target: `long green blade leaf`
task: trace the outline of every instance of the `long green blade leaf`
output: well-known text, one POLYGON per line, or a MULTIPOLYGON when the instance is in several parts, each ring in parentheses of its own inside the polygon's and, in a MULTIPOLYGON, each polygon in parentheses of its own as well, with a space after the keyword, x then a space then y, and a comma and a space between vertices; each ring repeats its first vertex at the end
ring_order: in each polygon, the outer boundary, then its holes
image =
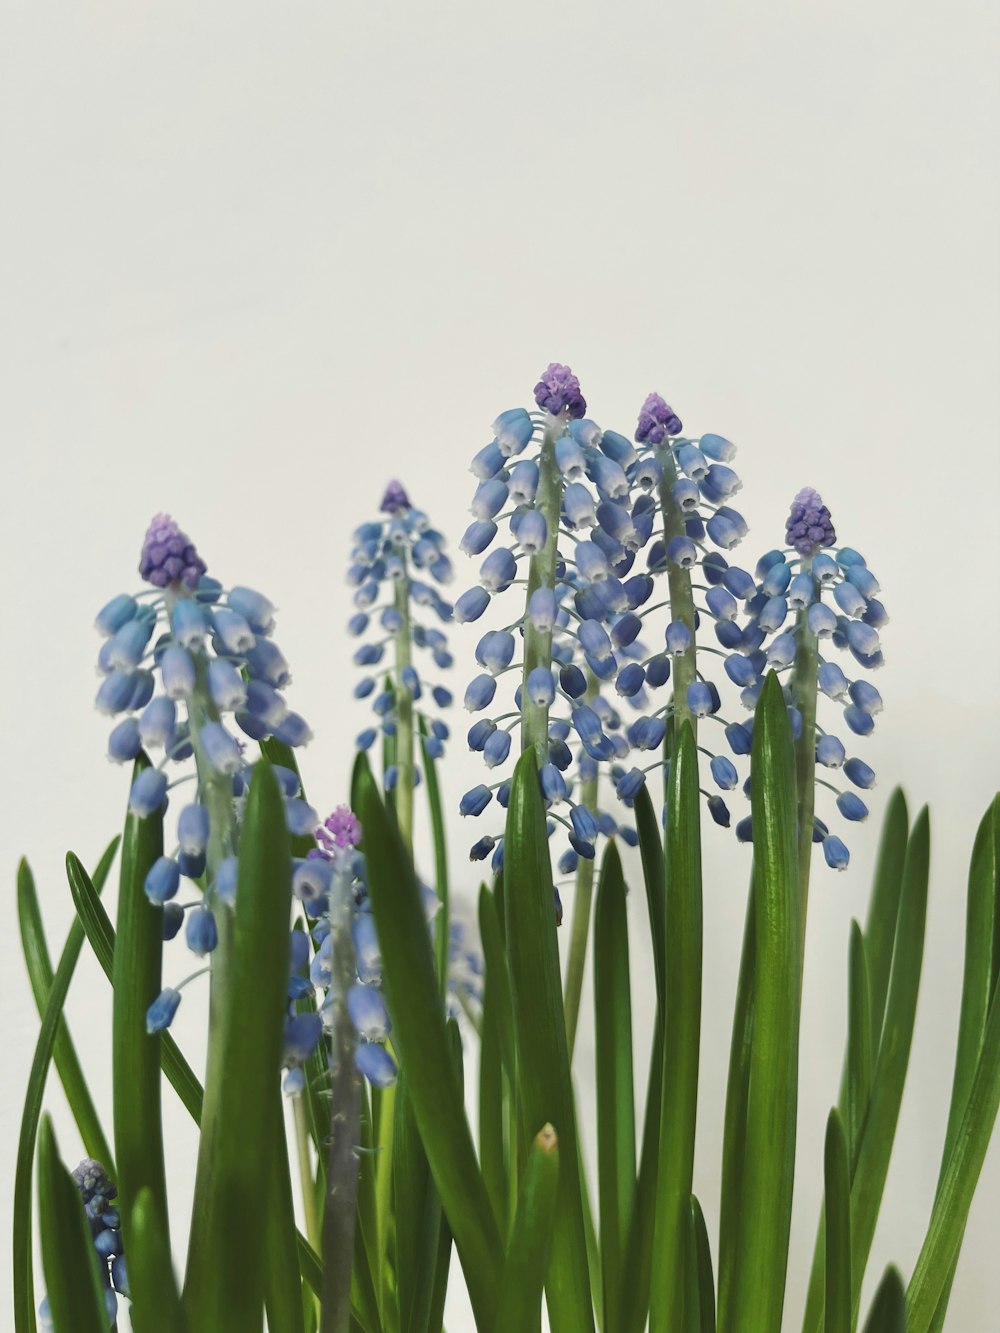
POLYGON ((684 1314, 685 1264, 693 1176, 699 1068, 703 929, 699 791, 697 748, 690 723, 684 723, 673 752, 667 786, 665 878, 665 1016, 663 1069, 670 1074, 663 1080, 658 1177, 658 1195, 654 1239, 655 1260, 650 1295, 650 1333, 661 1333, 695 1323, 684 1314))
POLYGON ((747 1106, 742 1205, 738 1225, 731 1308, 727 1311, 728 1329, 781 1327, 794 1172, 801 966, 796 834, 796 792, 791 732, 780 683, 773 671, 767 676, 756 712, 752 750, 755 932, 754 1021, 747 1106))
MULTIPOLYGON (((165 1238, 169 1254, 169 1230, 161 1107, 161 1036, 146 1032, 146 1012, 160 993, 163 932, 163 911, 152 904, 144 891, 146 875, 163 852, 163 809, 143 818, 128 813, 123 836, 119 889, 117 938, 122 942, 113 957, 113 1023, 112 1032, 114 1129, 119 1191, 124 1202, 122 1228, 125 1251, 131 1258, 143 1242, 131 1235, 132 1215, 130 1204, 144 1187, 150 1190, 150 1206, 161 1209, 155 1229, 165 1238)), ((135 762, 133 778, 150 766, 144 753, 135 762)))
POLYGON ((851 927, 849 959, 846 1112, 846 1138, 849 1167, 855 1161, 862 1138, 869 1104, 873 1071, 873 1030, 869 978, 864 938, 857 922, 852 920, 851 927))
POLYGON ((537 1333, 541 1326, 541 1299, 547 1271, 557 1199, 560 1157, 555 1131, 546 1125, 537 1135, 529 1151, 508 1253, 496 1326, 497 1330, 516 1330, 520 1333, 537 1333))
MULTIPOLYGON (((84 940, 84 930, 79 920, 74 920, 69 932, 51 985, 36 1045, 26 1090, 18 1144, 12 1212, 14 1219, 12 1251, 15 1333, 35 1333, 35 1319, 31 1248, 32 1228, 32 1171, 46 1078, 68 991, 84 940)), ((98 902, 96 890, 91 887, 94 902, 98 902)))
MULTIPOLYGON (((968 886, 964 978, 956 1059, 949 1115, 941 1167, 943 1177, 969 1095, 981 1054, 984 1033, 1000 967, 1000 796, 996 796, 979 824, 973 849, 968 886)), ((954 1274, 954 1265, 940 1297, 932 1329, 940 1329, 943 1325, 954 1274)))
POLYGON ((910 1326, 907 1320, 903 1282, 898 1271, 894 1266, 890 1266, 885 1273, 874 1298, 871 1310, 864 1326, 863 1333, 909 1333, 910 1326))
POLYGON ((479 894, 479 924, 485 964, 482 1011, 482 1034, 479 1053, 479 1154, 485 1184, 489 1195, 500 1234, 507 1236, 510 1218, 507 1153, 504 1140, 505 1088, 514 1088, 513 1014, 506 955, 504 951, 493 896, 484 884, 479 894))
POLYGON ((366 763, 358 768, 356 809, 361 820, 369 890, 384 966, 385 984, 393 1026, 394 1045, 407 1072, 414 1112, 433 1175, 458 1248, 477 1321, 487 1329, 495 1314, 500 1275, 501 1241, 473 1147, 461 1091, 455 1080, 424 909, 408 855, 394 821, 383 804, 366 763))
POLYGON ((39 1145, 39 1218, 43 1265, 48 1296, 55 1333, 106 1333, 108 1324, 96 1253, 80 1195, 69 1173, 60 1160, 50 1117, 42 1118, 39 1145))
POLYGON ((825 1333, 852 1333, 852 1304, 850 1222, 850 1179, 847 1140, 839 1112, 835 1107, 829 1114, 826 1134, 824 1167, 826 1228, 825 1333))
POLYGON ((618 1333, 624 1326, 624 1266, 635 1199, 636 1155, 629 956, 625 885, 619 853, 613 842, 609 842, 604 856, 597 893, 594 936, 594 981, 599 1205, 604 1314, 603 1333, 618 1333))
POLYGON ((875 1067, 869 1109, 852 1180, 851 1197, 851 1227, 853 1310, 858 1311, 861 1287, 880 1207, 906 1078, 922 964, 929 870, 929 819, 926 807, 918 816, 908 842, 903 875, 903 884, 882 1037, 875 1067))
POLYGON ((185 1333, 187 1326, 175 1277, 168 1239, 160 1229, 160 1209, 152 1198, 148 1187, 143 1187, 136 1198, 132 1211, 132 1234, 139 1239, 135 1256, 129 1256, 129 1282, 132 1304, 132 1317, 138 1325, 152 1333, 185 1333))
POLYGON ((269 1175, 261 1178, 260 1145, 273 1142, 276 1088, 279 1080, 283 1028, 287 998, 287 941, 291 910, 291 859, 282 792, 268 762, 254 767, 244 818, 228 983, 221 1012, 221 1060, 212 1075, 220 1079, 215 1095, 216 1115, 202 1133, 212 1136, 200 1159, 196 1183, 185 1303, 193 1325, 223 1333, 248 1333, 261 1327, 263 1307, 263 1270, 267 1209, 261 1207, 261 1196, 268 1193, 269 1175))
POLYGON ((690 1220, 689 1243, 694 1257, 698 1290, 699 1333, 716 1333, 715 1291, 710 1244, 704 1217, 700 1204, 696 1196, 692 1194, 690 1204, 690 1220))
POLYGON ((666 937, 664 895, 664 855, 660 826, 646 785, 644 783, 635 799, 634 810, 641 858, 654 960, 658 1007, 661 1015, 665 1012, 665 943, 666 937))
MULTIPOLYGON (((103 1165, 111 1179, 117 1179, 113 1155, 91 1095, 68 1026, 63 1018, 58 1027, 53 1054, 53 1060, 87 1153, 103 1165)), ((17 879, 18 913, 23 951, 38 1012, 42 1019, 53 980, 53 972, 33 876, 27 862, 21 859, 17 879)), ((103 885, 120 840, 116 837, 106 850, 95 872, 95 881, 103 885)))
POLYGON ((547 1305, 553 1333, 589 1333, 594 1327, 579 1171, 570 1168, 578 1156, 574 1108, 563 1009, 552 880, 546 825, 534 750, 530 748, 521 755, 512 780, 504 847, 504 885, 507 942, 513 992, 519 1083, 524 1118, 529 1134, 546 1124, 552 1124, 559 1138, 561 1159, 566 1165, 560 1176, 550 1263, 546 1283, 547 1305))

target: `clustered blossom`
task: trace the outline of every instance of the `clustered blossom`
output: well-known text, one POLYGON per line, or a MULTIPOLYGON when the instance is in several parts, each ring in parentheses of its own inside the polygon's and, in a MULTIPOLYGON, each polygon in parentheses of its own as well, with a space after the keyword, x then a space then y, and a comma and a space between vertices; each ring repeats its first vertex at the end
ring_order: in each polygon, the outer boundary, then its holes
MULTIPOLYGON (((725 662, 726 673, 742 690, 741 698, 748 709, 754 709, 768 668, 790 675, 785 690, 794 738, 802 737, 803 720, 795 685, 795 666, 801 645, 818 654, 817 677, 819 694, 839 706, 846 732, 862 738, 870 735, 883 705, 878 689, 852 670, 851 679, 829 653, 832 648, 845 653, 861 671, 872 671, 883 664, 879 630, 889 620, 878 594, 881 587, 860 553, 844 545, 833 555, 821 549, 837 541, 829 512, 815 491, 807 488, 795 497, 786 531, 790 546, 766 553, 757 564, 752 585, 740 588, 747 620, 743 628, 732 632, 732 652, 725 662)), ((862 759, 848 755, 844 739, 816 725, 815 759, 819 772, 841 769, 853 787, 864 791, 874 785, 875 773, 862 759)), ((846 868, 849 850, 820 817, 814 817, 813 839, 821 843, 826 861, 834 869, 846 868)), ((855 791, 839 789, 823 777, 817 783, 834 794, 837 811, 848 821, 863 821, 869 813, 866 803, 855 791)), ((737 753, 748 753, 753 719, 748 719, 729 737, 737 753)), ((737 837, 746 842, 753 837, 749 818, 737 826, 737 837)))
MULTIPOLYGON (((94 1247, 96 1253, 109 1324, 114 1325, 118 1314, 117 1295, 130 1296, 120 1225, 120 1213, 114 1202, 118 1191, 99 1162, 85 1158, 72 1172, 72 1178, 81 1196, 94 1247)), ((42 1333, 53 1333, 54 1327, 47 1297, 41 1304, 38 1317, 42 1333)))
POLYGON ((815 555, 821 548, 833 546, 837 540, 829 509, 823 504, 820 495, 815 489, 806 487, 799 491, 793 500, 789 516, 786 522, 786 543, 801 556, 815 555))
MULTIPOLYGON (((173 938, 184 924, 187 946, 201 958, 213 952, 218 940, 217 914, 233 907, 237 883, 239 822, 253 764, 226 717, 252 742, 272 737, 292 747, 306 744, 312 735, 302 716, 290 710, 282 692, 291 680, 288 662, 273 639, 274 607, 264 595, 241 585, 228 590, 209 576, 192 543, 166 515, 155 517, 143 545, 140 570, 155 591, 115 597, 98 613, 96 625, 104 640, 97 659, 102 681, 97 694, 97 709, 117 719, 109 738, 108 757, 121 764, 135 760, 144 752, 160 758, 135 776, 128 801, 132 814, 143 818, 166 806, 168 788, 194 780, 194 796, 178 813, 175 848, 154 863, 144 885, 150 901, 163 908, 164 938, 173 938), (189 881, 195 896, 184 904, 176 901, 182 880, 189 881)), ((310 833, 319 818, 301 796, 298 776, 288 768, 274 767, 285 797, 287 823, 292 834, 310 833)), ((151 1031, 168 1026, 180 1002, 180 988, 166 988, 152 1005, 146 1020, 151 1031)))
MULTIPOLYGON (((380 508, 387 518, 363 524, 355 530, 348 580, 353 587, 356 612, 348 623, 349 633, 356 637, 374 634, 355 651, 354 664, 362 668, 382 668, 388 646, 400 636, 431 661, 436 669, 444 671, 453 664, 445 633, 435 625, 425 626, 415 618, 423 610, 445 625, 452 618, 452 606, 434 587, 451 581, 452 569, 442 533, 431 527, 427 515, 413 507, 403 486, 394 480, 387 487, 380 508)), ((450 691, 441 683, 429 683, 421 665, 407 661, 400 666, 398 684, 407 690, 426 733, 424 743, 431 758, 440 758, 450 729, 442 719, 429 716, 420 705, 430 698, 438 709, 447 708, 453 700, 450 691)), ((367 670, 354 687, 355 698, 371 698, 377 724, 362 731, 357 738, 358 748, 369 749, 380 733, 393 737, 396 731, 398 702, 394 688, 380 688, 376 675, 367 670)), ((394 786, 395 770, 391 768, 385 776, 388 788, 394 786)))
POLYGON ((538 408, 556 417, 564 412, 571 419, 582 418, 586 411, 586 401, 581 393, 579 380, 567 366, 551 362, 534 388, 534 398, 538 408))
POLYGON ((361 839, 360 823, 348 806, 339 806, 315 831, 317 845, 293 870, 293 894, 303 906, 310 932, 292 931, 289 997, 293 1007, 286 1021, 283 1064, 288 1071, 283 1084, 287 1095, 297 1095, 306 1087, 304 1065, 334 1021, 338 994, 343 1001, 357 1037, 353 1055, 358 1071, 376 1087, 387 1087, 396 1080, 396 1064, 384 1044, 392 1028, 381 992, 381 959, 365 884, 365 860, 357 849, 361 839), (338 977, 334 958, 337 930, 346 926, 353 941, 354 961, 349 978, 338 977), (293 1004, 318 990, 323 996, 318 1012, 311 1006, 296 1014, 293 1004))
MULTIPOLYGON (((735 456, 736 446, 720 434, 683 437, 681 419, 658 393, 649 394, 641 407, 634 437, 638 450, 627 475, 637 495, 633 510, 647 504, 656 511, 658 526, 646 550, 645 594, 636 618, 649 631, 654 613, 666 607, 667 622, 662 631, 663 649, 627 667, 618 680, 620 694, 644 686, 647 696, 672 680, 672 692, 665 704, 644 707, 625 733, 632 752, 657 751, 654 761, 615 770, 618 797, 630 805, 649 774, 661 767, 660 751, 672 720, 681 715, 710 720, 726 728, 721 691, 704 671, 704 659, 719 650, 698 644, 702 624, 713 624, 716 639, 725 646, 731 635, 730 621, 738 609, 733 595, 716 587, 725 576, 735 588, 751 588, 750 574, 730 564, 722 552, 738 546, 748 531, 744 518, 729 502, 741 488, 741 480, 729 464, 735 456), (666 600, 649 604, 657 581, 667 577, 669 592, 666 600), (709 588, 695 584, 692 575, 699 571, 709 588)), ((739 776, 730 758, 702 743, 716 791, 705 794, 713 821, 728 828, 731 815, 722 794, 737 786, 739 776)))

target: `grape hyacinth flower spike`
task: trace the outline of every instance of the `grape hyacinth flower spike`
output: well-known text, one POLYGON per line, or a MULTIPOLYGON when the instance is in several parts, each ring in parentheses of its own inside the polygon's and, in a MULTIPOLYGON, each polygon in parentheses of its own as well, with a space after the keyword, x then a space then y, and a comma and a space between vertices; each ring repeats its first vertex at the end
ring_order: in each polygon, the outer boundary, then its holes
MULTIPOLYGON (((735 620, 741 603, 754 587, 750 574, 729 562, 726 555, 746 536, 747 523, 729 501, 742 487, 737 473, 729 466, 737 448, 721 435, 684 436, 681 419, 658 393, 649 394, 641 407, 635 432, 636 456, 629 470, 630 481, 639 494, 632 509, 653 514, 657 531, 647 550, 644 596, 638 618, 648 623, 656 612, 664 612, 663 648, 636 667, 648 691, 672 682, 667 704, 647 711, 629 727, 629 740, 637 751, 660 749, 668 756, 672 732, 688 721, 697 736, 701 718, 723 726, 729 747, 737 754, 749 754, 749 732, 723 718, 721 690, 705 669, 705 657, 724 656, 719 647, 698 642, 702 623, 713 625, 716 643, 729 651, 745 648, 735 620), (667 598, 653 601, 656 581, 666 576, 667 598)), ((708 810, 717 824, 729 826, 730 813, 722 794, 737 786, 738 774, 731 759, 703 735, 700 749, 707 758, 716 792, 706 794, 708 810)), ((649 771, 659 767, 659 760, 645 767, 635 767, 619 777, 618 790, 624 800, 633 800, 649 771)))
MULTIPOLYGON (((562 873, 573 873, 580 859, 593 861, 598 834, 619 832, 616 821, 597 807, 597 766, 622 760, 628 751, 617 706, 602 691, 638 653, 626 621, 636 599, 627 579, 639 549, 649 537, 650 525, 634 519, 626 467, 635 458, 630 441, 584 417, 586 406, 577 377, 565 366, 552 362, 535 386, 536 412, 517 407, 501 413, 493 425, 494 439, 474 456, 472 470, 479 480, 471 505, 473 520, 462 538, 462 551, 481 560, 478 583, 457 599, 454 616, 458 622, 476 622, 515 585, 519 607, 508 625, 484 632, 475 651, 480 670, 465 690, 465 707, 478 716, 468 734, 469 747, 481 754, 490 771, 506 767, 518 729, 521 751, 534 747, 551 824, 565 828, 569 845, 558 862, 562 873), (501 677, 514 675, 513 707, 490 716, 501 677), (503 526, 509 541, 494 545, 503 526)), ((461 800, 464 815, 481 815, 495 799, 505 806, 509 783, 503 778, 474 786, 461 800)), ((473 844, 472 859, 492 858, 494 870, 502 864, 502 840, 486 835, 473 844)))
POLYGON ((440 625, 452 620, 452 606, 436 589, 452 580, 452 569, 442 533, 432 527, 426 514, 413 507, 401 482, 392 480, 387 487, 380 506, 383 517, 360 525, 355 532, 347 581, 353 586, 356 610, 347 627, 354 637, 368 636, 354 653, 354 663, 366 671, 355 686, 355 698, 371 698, 377 724, 362 731, 356 740, 360 748, 369 749, 381 731, 386 740, 384 785, 394 791, 400 828, 408 844, 412 840, 413 790, 421 776, 414 762, 415 733, 418 727, 428 759, 440 758, 449 733, 447 724, 428 710, 428 700, 440 711, 452 702, 451 692, 439 682, 429 682, 415 648, 441 672, 453 665, 447 639, 440 625), (391 670, 392 684, 379 685, 378 670, 391 670), (421 614, 431 615, 438 624, 424 625, 421 614), (384 668, 387 648, 392 648, 393 660, 384 668))
POLYGON ((833 553, 837 540, 830 512, 814 489, 805 487, 795 496, 786 525, 786 546, 766 553, 757 564, 754 593, 746 605, 751 618, 744 632, 759 641, 747 687, 753 697, 759 692, 763 671, 768 667, 789 674, 784 693, 789 706, 795 744, 800 826, 800 893, 806 906, 811 845, 820 842, 828 866, 843 870, 850 860, 847 846, 815 812, 816 786, 832 792, 837 812, 850 823, 867 818, 867 802, 857 793, 873 786, 876 774, 863 760, 847 752, 855 737, 868 737, 883 706, 880 692, 865 676, 884 663, 879 633, 888 618, 879 597, 880 585, 860 553, 843 545, 833 553), (844 728, 842 736, 819 725, 817 702, 822 697, 839 707, 844 728), (851 786, 841 787, 817 773, 841 770, 851 786), (846 674, 832 650, 848 657, 846 674))
MULTIPOLYGON (((114 1325, 118 1315, 118 1296, 130 1297, 129 1287, 120 1226, 120 1214, 116 1204, 117 1190, 100 1163, 89 1158, 81 1161, 71 1174, 82 1200, 96 1256, 109 1325, 114 1325)), ((39 1310, 39 1326, 43 1333, 51 1333, 53 1327, 48 1300, 44 1299, 39 1310)))
MULTIPOLYGON (((238 585, 228 589, 206 573, 206 566, 189 539, 167 515, 155 516, 143 542, 139 570, 151 589, 117 596, 98 613, 96 624, 104 639, 97 661, 102 680, 97 696, 97 708, 117 720, 109 737, 108 757, 123 764, 148 751, 155 761, 136 776, 129 797, 130 813, 143 819, 165 805, 168 790, 194 784, 177 818, 175 849, 155 861, 144 882, 148 898, 163 909, 165 939, 174 937, 184 925, 187 945, 200 958, 213 954, 228 926, 226 914, 234 902, 239 848, 239 817, 252 766, 237 731, 253 742, 273 737, 291 747, 305 745, 312 735, 304 719, 289 708, 282 692, 290 681, 289 665, 272 637, 275 621, 273 604, 258 591, 238 585), (176 901, 185 882, 195 895, 183 902, 176 901)), ((310 833, 318 817, 301 797, 298 778, 290 769, 274 768, 284 793, 287 823, 292 834, 310 833)), ((150 1007, 146 1020, 150 1032, 168 1027, 179 1005, 182 984, 166 988, 150 1007)))

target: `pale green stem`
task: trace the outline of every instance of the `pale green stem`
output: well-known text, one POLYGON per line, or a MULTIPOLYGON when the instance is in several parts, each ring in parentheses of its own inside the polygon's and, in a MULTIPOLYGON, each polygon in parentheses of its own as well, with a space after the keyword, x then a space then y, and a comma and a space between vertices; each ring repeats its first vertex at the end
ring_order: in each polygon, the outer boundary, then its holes
MULTIPOLYGON (((806 610, 797 613, 796 636, 797 644, 790 685, 793 705, 801 713, 802 727, 800 735, 794 746, 798 805, 798 842, 801 945, 804 949, 809 886, 815 799, 816 747, 815 734, 819 656, 816 637, 808 628, 806 610)), ((800 572, 811 575, 812 558, 804 557, 800 572)))
POLYGON ((307 1236, 314 1250, 318 1252, 320 1244, 319 1222, 315 1196, 315 1184, 311 1159, 305 1103, 305 1095, 301 1094, 292 1098, 293 1113, 296 1135, 297 1154, 303 1205, 303 1212, 307 1236))
POLYGON ((356 959, 350 928, 354 894, 349 878, 334 871, 330 899, 330 920, 332 941, 330 998, 331 1006, 331 1123, 323 1233, 323 1279, 320 1333, 348 1333, 351 1324, 350 1295, 359 1164, 358 1147, 360 1140, 360 1080, 354 1063, 355 1037, 346 1006, 347 994, 356 977, 356 959))
MULTIPOLYGON (((563 419, 557 418, 546 430, 539 461, 539 481, 534 504, 547 521, 547 538, 543 550, 530 558, 526 606, 534 592, 543 586, 554 589, 563 485, 555 456, 555 432, 562 433, 563 419)), ((547 762, 549 707, 531 702, 524 687, 522 702, 522 751, 534 746, 539 769, 547 762)), ((525 685, 530 674, 537 666, 551 668, 552 632, 536 629, 525 614, 523 681, 525 685)))
POLYGON ((398 776, 395 791, 396 812, 401 835, 412 856, 414 771, 414 723, 412 694, 402 681, 402 671, 411 665, 410 584, 404 556, 404 574, 395 583, 395 606, 401 618, 401 623, 394 636, 396 676, 395 682, 396 704, 396 747, 395 762, 398 776))
MULTIPOLYGON (((690 572, 668 560, 667 570, 671 620, 686 624, 691 637, 691 647, 688 652, 672 660, 674 720, 674 736, 678 738, 684 721, 689 721, 696 736, 697 722, 688 705, 687 698, 688 687, 696 681, 695 610, 690 572)), ((659 446, 657 450, 657 457, 661 465, 660 499, 664 525, 664 541, 666 546, 673 538, 686 536, 686 520, 673 495, 673 487, 679 477, 672 451, 668 446, 659 446)))
MULTIPOLYGON (((580 858, 576 870, 571 932, 564 987, 564 1005, 569 1057, 572 1061, 580 1008, 591 915, 595 873, 595 860, 580 858)), ((581 783, 579 803, 596 812, 599 778, 595 776, 581 783)), ((586 698, 588 702, 596 694, 596 682, 591 678, 586 698)))

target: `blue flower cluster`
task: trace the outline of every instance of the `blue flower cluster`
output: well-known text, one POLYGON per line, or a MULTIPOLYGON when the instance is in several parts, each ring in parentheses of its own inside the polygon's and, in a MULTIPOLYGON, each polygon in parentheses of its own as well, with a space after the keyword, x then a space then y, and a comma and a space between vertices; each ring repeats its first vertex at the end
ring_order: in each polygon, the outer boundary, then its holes
MULTIPOLYGON (((740 591, 747 619, 743 629, 732 633, 732 652, 725 662, 726 673, 740 687, 746 708, 754 708, 768 668, 790 675, 785 690, 794 738, 799 741, 818 692, 839 706, 846 732, 858 737, 870 736, 883 703, 878 689, 853 669, 850 678, 828 654, 831 648, 846 652, 854 665, 866 673, 884 664, 879 631, 889 618, 878 596, 881 587, 860 553, 844 545, 832 555, 822 548, 834 547, 836 536, 829 511, 814 490, 806 487, 794 499, 786 528, 786 547, 767 552, 757 564, 751 587, 741 581, 740 591)), ((849 755, 843 739, 815 724, 815 761, 819 772, 841 770, 854 788, 864 791, 874 786, 875 772, 862 759, 849 755)), ((821 843, 828 866, 843 870, 849 862, 849 850, 822 819, 814 818, 813 841, 821 843)), ((816 782, 834 793, 836 809, 845 820, 853 822, 867 819, 868 807, 857 791, 840 789, 823 777, 816 782)), ((748 752, 752 718, 730 737, 738 754, 748 752)), ((748 818, 737 827, 737 836, 748 842, 753 834, 748 818)))
POLYGON ((302 904, 311 932, 292 931, 289 997, 292 1002, 318 990, 324 996, 318 1011, 292 1012, 286 1021, 283 1064, 287 1071, 283 1086, 287 1095, 298 1095, 305 1088, 304 1064, 318 1047, 324 1031, 334 1023, 339 1002, 345 1009, 356 1035, 354 1058, 358 1071, 377 1088, 393 1084, 398 1070, 385 1044, 392 1028, 381 992, 381 957, 366 892, 364 858, 357 848, 361 835, 360 824, 347 806, 338 807, 316 831, 318 846, 294 866, 293 893, 302 904), (338 975, 335 953, 340 930, 349 930, 353 944, 353 961, 347 977, 338 975))
MULTIPOLYGON (((395 480, 388 485, 380 507, 385 517, 356 528, 348 575, 357 610, 348 623, 349 634, 358 637, 374 632, 354 653, 354 664, 366 670, 353 689, 355 698, 371 698, 378 725, 364 729, 357 738, 358 747, 368 750, 381 732, 391 737, 396 733, 398 701, 393 687, 380 688, 376 673, 385 660, 387 647, 395 642, 397 649, 394 667, 400 685, 415 705, 429 696, 440 710, 452 703, 451 691, 439 683, 429 684, 422 670, 411 661, 411 647, 422 651, 439 671, 448 669, 453 661, 444 631, 436 625, 425 626, 415 619, 418 610, 429 611, 439 623, 447 624, 452 619, 452 606, 434 587, 451 581, 452 569, 442 533, 431 527, 426 514, 412 506, 404 487, 395 480)), ((446 722, 415 709, 426 729, 425 744, 431 758, 440 758, 449 732, 446 722)), ((391 769, 385 776, 386 786, 393 787, 395 775, 391 769)))
MULTIPOLYGON (((748 531, 743 515, 729 504, 743 483, 729 465, 737 452, 734 444, 718 434, 684 437, 681 419, 659 394, 651 393, 642 404, 635 433, 636 457, 628 476, 638 495, 633 508, 646 504, 656 507, 659 525, 646 553, 647 598, 652 597, 656 579, 667 577, 668 600, 649 604, 637 613, 640 621, 665 607, 669 618, 663 631, 664 649, 625 670, 617 688, 623 693, 637 685, 653 690, 672 680, 672 694, 667 704, 644 711, 627 729, 628 742, 634 751, 660 750, 671 721, 710 719, 726 728, 719 688, 703 670, 704 656, 720 652, 697 641, 703 620, 713 625, 716 639, 725 647, 731 646, 737 607, 736 595, 752 586, 750 575, 729 563, 724 554, 740 543, 748 531), (692 577, 700 572, 706 583, 696 584, 692 577)), ((702 744, 717 791, 705 793, 709 811, 716 823, 728 828, 731 816, 721 792, 735 788, 739 777, 730 757, 702 744)), ((662 766, 659 758, 645 766, 635 766, 617 776, 618 796, 631 803, 649 772, 662 766)))
MULTIPOLYGON (((129 1298, 129 1287, 120 1226, 120 1214, 114 1203, 118 1191, 99 1162, 85 1158, 72 1172, 72 1178, 82 1198, 98 1262, 109 1325, 115 1325, 118 1313, 117 1294, 129 1298)), ((39 1322, 42 1333, 53 1333, 54 1327, 47 1298, 40 1303, 39 1322)))
MULTIPOLYGON (((464 702, 468 711, 485 714, 494 702, 499 677, 518 671, 512 711, 476 720, 467 739, 491 771, 507 763, 514 734, 533 710, 546 729, 547 745, 540 767, 541 786, 552 820, 567 829, 569 846, 558 861, 561 873, 572 873, 579 858, 593 859, 597 836, 618 834, 634 842, 634 829, 620 828, 613 815, 583 801, 581 790, 596 781, 599 764, 618 764, 630 750, 620 711, 620 700, 640 707, 644 698, 637 609, 649 597, 653 585, 646 574, 630 575, 638 552, 651 539, 656 517, 656 501, 644 495, 633 505, 631 474, 638 460, 629 439, 582 416, 586 408, 576 377, 566 368, 553 363, 534 390, 539 412, 518 408, 503 412, 494 424, 494 439, 473 458, 472 470, 479 483, 472 502, 473 521, 461 540, 464 553, 482 557, 479 582, 455 602, 456 621, 479 621, 494 600, 516 584, 525 586, 524 611, 506 628, 486 631, 475 650, 480 671, 468 685, 464 702), (541 646, 541 657, 526 667, 517 645, 533 637, 541 646), (503 524, 510 540, 493 547, 503 524), (614 686, 614 701, 601 690, 614 686)), ((508 802, 508 781, 479 784, 464 795, 459 808, 464 815, 481 815, 495 796, 502 807, 508 802)), ((486 835, 471 847, 473 860, 491 856, 494 870, 502 864, 502 840, 486 835)))
MULTIPOLYGON (((103 679, 97 694, 98 709, 118 719, 109 737, 108 754, 117 763, 131 762, 143 752, 159 753, 158 761, 138 774, 130 791, 129 808, 141 818, 166 805, 168 788, 194 780, 194 797, 178 813, 175 850, 154 862, 144 885, 150 901, 163 908, 164 938, 173 938, 184 924, 187 945, 199 958, 211 954, 218 942, 217 912, 231 908, 237 888, 239 818, 252 767, 237 736, 224 720, 230 714, 237 730, 255 742, 272 736, 290 746, 304 745, 312 735, 302 716, 289 709, 282 692, 291 679, 287 661, 272 637, 275 608, 265 596, 241 585, 227 590, 207 573, 192 544, 171 519, 159 514, 149 527, 139 567, 154 592, 118 595, 99 612, 96 623, 104 639, 97 661, 103 679), (176 901, 183 878, 192 883, 197 895, 185 904, 176 901), (179 774, 170 782, 167 771, 176 766, 179 774), (193 756, 194 772, 182 770, 193 756)), ((316 813, 301 797, 298 776, 286 768, 274 769, 284 791, 288 827, 293 834, 310 834, 318 821, 316 813)), ((169 1026, 180 1002, 180 987, 165 989, 151 1007, 147 1019, 150 1032, 169 1026)))

